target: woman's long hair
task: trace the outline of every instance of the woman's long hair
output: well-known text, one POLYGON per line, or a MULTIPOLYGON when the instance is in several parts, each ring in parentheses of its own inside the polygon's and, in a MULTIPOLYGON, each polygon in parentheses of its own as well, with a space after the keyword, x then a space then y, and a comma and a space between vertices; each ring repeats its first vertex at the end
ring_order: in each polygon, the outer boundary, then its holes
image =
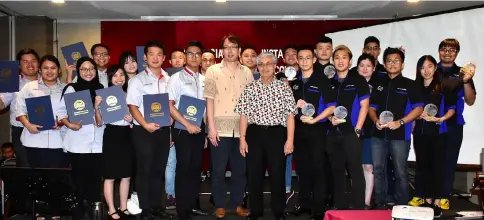
POLYGON ((442 89, 441 82, 441 77, 442 75, 440 71, 437 67, 437 62, 433 56, 429 55, 424 55, 418 60, 416 68, 416 75, 415 80, 418 85, 422 86, 424 85, 424 81, 423 77, 421 73, 421 70, 423 66, 425 61, 427 60, 432 63, 433 63, 436 69, 436 70, 433 75, 433 80, 432 78, 431 86, 433 86, 433 90, 436 92, 441 92, 441 87, 442 89))
POLYGON ((93 104, 96 94, 95 90, 104 88, 104 86, 100 83, 99 79, 97 66, 95 62, 92 58, 86 56, 77 60, 76 66, 76 70, 78 74, 76 83, 71 83, 67 85, 66 86, 63 90, 61 98, 65 93, 65 92, 69 86, 72 86, 76 92, 78 91, 89 90, 91 95, 92 100, 93 104), (90 81, 87 81, 83 79, 80 75, 80 66, 86 61, 91 63, 94 67, 96 76, 90 81))
POLYGON ((128 75, 124 69, 120 64, 116 64, 111 66, 107 70, 108 84, 109 87, 113 86, 112 81, 112 79, 118 70, 121 70, 123 75, 125 76, 125 82, 122 86, 122 89, 126 92, 127 92, 128 82, 129 78, 128 75))

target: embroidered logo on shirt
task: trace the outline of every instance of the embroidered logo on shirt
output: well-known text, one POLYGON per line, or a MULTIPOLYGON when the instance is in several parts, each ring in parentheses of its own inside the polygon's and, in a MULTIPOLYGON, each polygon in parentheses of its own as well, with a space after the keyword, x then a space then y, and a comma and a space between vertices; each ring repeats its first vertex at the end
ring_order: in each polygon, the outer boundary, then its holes
POLYGON ((378 85, 377 90, 381 92, 383 90, 383 86, 379 86, 378 85))
POLYGON ((404 88, 397 88, 397 90, 406 91, 406 89, 404 88))
POLYGON ((293 88, 294 90, 298 90, 299 86, 298 85, 294 85, 293 88))

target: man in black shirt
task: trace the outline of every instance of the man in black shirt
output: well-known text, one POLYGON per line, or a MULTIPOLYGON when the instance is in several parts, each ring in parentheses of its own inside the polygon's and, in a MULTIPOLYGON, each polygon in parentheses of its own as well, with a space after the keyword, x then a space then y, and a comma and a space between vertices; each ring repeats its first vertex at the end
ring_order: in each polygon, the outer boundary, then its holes
POLYGON ((327 150, 333 175, 334 197, 334 204, 336 209, 344 209, 348 208, 348 204, 344 204, 345 198, 346 175, 345 174, 346 168, 352 180, 352 197, 354 208, 362 210, 365 206, 364 200, 365 194, 365 183, 362 166, 362 143, 359 137, 362 133, 362 128, 368 112, 370 94, 368 85, 365 79, 359 75, 352 75, 348 74, 352 58, 352 53, 347 46, 343 45, 336 47, 333 56, 333 62, 335 65, 337 73, 331 81, 332 86, 335 87, 336 95, 337 110, 343 108, 347 110, 347 116, 344 118, 335 111, 334 116, 330 116, 332 124, 329 129, 327 139, 327 150))
POLYGON ((316 45, 317 61, 314 65, 314 71, 318 73, 318 74, 322 74, 326 75, 327 78, 332 78, 336 72, 335 71, 333 64, 330 63, 330 61, 333 51, 332 39, 326 36, 323 36, 323 37, 319 39, 316 45))
POLYGON ((316 219, 323 215, 326 204, 326 197, 325 178, 327 174, 325 166, 325 144, 326 118, 334 111, 334 96, 328 79, 323 74, 317 74, 313 68, 313 64, 315 60, 313 47, 303 47, 298 50, 298 62, 300 69, 297 74, 296 79, 292 84, 292 89, 299 108, 303 108, 306 103, 314 105, 315 113, 308 117, 315 117, 304 124, 301 120, 301 112, 296 115, 295 147, 294 154, 300 187, 299 200, 299 206, 296 206, 295 215, 299 215, 303 213, 310 213, 311 208, 316 219))
POLYGON ((405 205, 409 200, 409 191, 407 171, 407 161, 410 148, 410 143, 412 127, 412 121, 420 115, 423 111, 423 101, 419 88, 413 80, 403 77, 401 73, 405 57, 404 53, 399 48, 387 48, 384 53, 384 59, 389 78, 389 82, 384 86, 372 89, 369 114, 371 119, 375 124, 377 129, 374 130, 372 142, 372 156, 374 168, 375 184, 375 201, 378 209, 386 209, 387 184, 386 169, 388 156, 391 155, 395 174, 396 183, 395 190, 396 203, 399 205, 405 205), (393 115, 393 120, 390 122, 381 122, 379 116, 384 111, 390 111, 393 115))
MULTIPOLYGON (((380 43, 379 39, 373 36, 370 36, 366 38, 364 42, 364 46, 362 50, 362 53, 372 55, 374 58, 376 63, 375 64, 375 70, 374 72, 375 76, 386 77, 387 73, 386 69, 383 65, 379 63, 378 58, 381 52, 380 43)), ((355 67, 350 70, 351 73, 353 73, 357 74, 357 67, 355 67)))
POLYGON ((472 106, 476 99, 476 89, 473 80, 473 73, 460 76, 461 67, 460 67, 455 64, 455 60, 460 50, 459 42, 455 39, 444 39, 439 45, 439 51, 440 63, 438 63, 438 68, 443 74, 442 85, 443 83, 444 91, 448 95, 453 95, 457 96, 456 108, 456 112, 454 116, 448 120, 448 133, 446 143, 448 143, 445 169, 444 174, 444 185, 443 198, 441 201, 441 209, 450 209, 448 197, 451 193, 453 185, 455 170, 463 138, 463 126, 465 122, 463 117, 464 105, 472 106))

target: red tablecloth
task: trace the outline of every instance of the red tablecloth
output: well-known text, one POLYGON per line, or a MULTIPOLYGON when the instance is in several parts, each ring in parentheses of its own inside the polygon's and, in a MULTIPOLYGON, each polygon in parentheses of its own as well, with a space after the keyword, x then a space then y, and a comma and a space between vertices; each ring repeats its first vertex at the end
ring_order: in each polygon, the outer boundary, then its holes
POLYGON ((335 210, 333 211, 327 211, 325 215, 324 220, 390 220, 392 219, 390 210, 335 210))

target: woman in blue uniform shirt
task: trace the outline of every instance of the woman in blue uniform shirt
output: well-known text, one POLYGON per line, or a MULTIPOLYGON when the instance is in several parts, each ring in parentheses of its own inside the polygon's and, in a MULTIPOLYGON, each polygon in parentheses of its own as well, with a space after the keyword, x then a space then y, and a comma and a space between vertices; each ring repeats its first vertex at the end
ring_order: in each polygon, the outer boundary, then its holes
POLYGON ((413 141, 417 164, 416 195, 426 199, 422 206, 430 207, 434 209, 434 215, 437 217, 441 215, 440 200, 443 188, 442 187, 445 157, 445 139, 447 131, 447 126, 446 121, 455 114, 456 95, 444 95, 441 80, 441 72, 437 71, 437 62, 431 55, 424 55, 418 60, 416 72, 416 82, 421 88, 425 102, 424 113, 414 122, 413 137, 413 141), (433 115, 428 107, 434 105, 436 115, 433 115))

